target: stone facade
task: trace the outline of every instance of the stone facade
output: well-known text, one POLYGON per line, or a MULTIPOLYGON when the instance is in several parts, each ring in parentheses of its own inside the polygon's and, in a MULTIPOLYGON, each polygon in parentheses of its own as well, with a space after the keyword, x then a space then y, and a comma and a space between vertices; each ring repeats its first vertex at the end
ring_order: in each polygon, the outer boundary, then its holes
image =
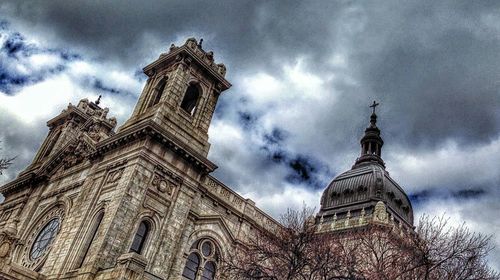
POLYGON ((108 110, 100 107, 98 101, 81 100, 76 106, 71 104, 56 117, 47 123, 50 130, 33 161, 16 179, 0 187, 6 199, 0 206, 0 279, 182 279, 189 256, 196 253, 200 258, 196 280, 215 272, 215 279, 224 279, 216 267, 231 249, 259 228, 271 229, 278 225, 272 218, 256 207, 254 202, 239 195, 209 174, 216 169, 216 165, 207 159, 209 148, 208 129, 220 94, 231 86, 225 78, 226 66, 214 62, 213 53, 205 51, 195 39, 188 39, 184 45, 177 47, 172 45, 168 53, 161 54, 157 60, 143 69, 148 79, 131 117, 115 132, 116 120, 107 116, 108 110), (208 255, 205 246, 214 246, 208 255))

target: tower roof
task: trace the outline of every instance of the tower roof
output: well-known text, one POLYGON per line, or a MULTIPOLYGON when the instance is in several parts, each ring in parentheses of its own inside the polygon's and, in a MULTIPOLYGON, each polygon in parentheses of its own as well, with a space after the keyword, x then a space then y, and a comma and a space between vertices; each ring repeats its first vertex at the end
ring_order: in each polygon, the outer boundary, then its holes
POLYGON ((221 92, 232 86, 225 78, 226 70, 226 66, 221 63, 216 63, 214 59, 214 53, 211 51, 205 51, 202 47, 202 38, 198 44, 196 38, 190 38, 181 46, 176 46, 172 44, 169 49, 168 53, 162 53, 158 59, 143 68, 143 72, 150 77, 155 74, 157 70, 174 61, 183 61, 188 64, 194 63, 203 69, 210 76, 217 81, 217 87, 221 92))
POLYGON ((374 102, 371 106, 373 109, 370 119, 370 125, 365 129, 365 133, 360 142, 361 146, 361 155, 356 160, 351 169, 334 178, 323 193, 321 200, 321 207, 318 215, 326 217, 349 212, 351 216, 364 211, 369 213, 373 211, 377 202, 382 201, 387 205, 387 211, 398 221, 403 221, 406 225, 413 226, 413 213, 411 203, 408 197, 402 188, 393 180, 385 169, 385 164, 381 156, 381 150, 384 143, 380 135, 380 129, 376 126, 377 118, 375 107, 380 104, 374 102))

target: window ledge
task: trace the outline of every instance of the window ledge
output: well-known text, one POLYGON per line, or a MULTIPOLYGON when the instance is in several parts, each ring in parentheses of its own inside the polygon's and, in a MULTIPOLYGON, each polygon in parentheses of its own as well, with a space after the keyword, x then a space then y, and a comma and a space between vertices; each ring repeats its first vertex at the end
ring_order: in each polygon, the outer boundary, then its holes
POLYGON ((127 266, 131 264, 137 265, 145 268, 147 264, 147 260, 145 257, 134 252, 130 252, 120 256, 117 260, 118 263, 127 266))
POLYGON ((192 122, 194 118, 195 117, 184 110, 185 109, 179 108, 179 114, 187 120, 187 121, 192 122))

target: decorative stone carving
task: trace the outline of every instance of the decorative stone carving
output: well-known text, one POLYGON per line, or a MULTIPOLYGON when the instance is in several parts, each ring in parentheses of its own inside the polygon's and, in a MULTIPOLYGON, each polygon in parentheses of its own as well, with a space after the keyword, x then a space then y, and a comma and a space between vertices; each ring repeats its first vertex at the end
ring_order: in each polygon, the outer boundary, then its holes
POLYGON ((121 168, 121 169, 114 170, 110 172, 107 178, 106 183, 107 184, 112 184, 117 182, 122 176, 124 169, 125 168, 121 168))
POLYGON ((72 167, 83 162, 84 159, 92 152, 92 148, 89 147, 85 142, 81 141, 77 145, 70 148, 68 153, 66 157, 65 157, 63 161, 63 165, 64 169, 67 169, 72 167))
POLYGON ((373 217, 374 221, 386 223, 388 219, 385 203, 381 201, 378 201, 376 205, 374 210, 373 217))
POLYGON ((2 230, 0 230, 0 270, 11 262, 11 254, 15 247, 18 243, 17 229, 17 225, 19 221, 18 219, 15 219, 10 223, 2 230))
POLYGON ((155 174, 153 178, 152 184, 159 192, 163 193, 167 193, 168 195, 172 195, 174 188, 168 181, 167 179, 157 174, 155 174))
POLYGON ((88 133, 89 137, 95 141, 99 141, 101 139, 100 130, 100 125, 97 123, 93 123, 88 129, 88 133))
POLYGON ((11 242, 3 241, 0 246, 0 259, 3 258, 7 257, 8 253, 9 254, 11 246, 10 243, 11 242))

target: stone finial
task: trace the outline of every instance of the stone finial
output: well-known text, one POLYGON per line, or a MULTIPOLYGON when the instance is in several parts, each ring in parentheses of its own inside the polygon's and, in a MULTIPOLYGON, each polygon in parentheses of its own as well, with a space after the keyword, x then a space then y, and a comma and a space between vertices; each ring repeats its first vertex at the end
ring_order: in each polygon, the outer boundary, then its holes
POLYGON ((335 229, 337 220, 337 215, 335 212, 333 218, 331 225, 332 230, 335 229))
POLYGON ((351 213, 349 209, 346 215, 346 218, 344 222, 345 223, 345 227, 349 227, 350 219, 351 217, 351 213))
POLYGON ((227 70, 225 65, 221 63, 219 64, 217 64, 217 68, 219 73, 223 76, 225 76, 227 70))
POLYGON ((365 223, 365 216, 366 214, 364 206, 361 211, 361 214, 359 220, 359 225, 361 225, 365 223))
POLYGON ((170 52, 176 49, 178 48, 176 47, 175 44, 172 43, 169 49, 170 52))

